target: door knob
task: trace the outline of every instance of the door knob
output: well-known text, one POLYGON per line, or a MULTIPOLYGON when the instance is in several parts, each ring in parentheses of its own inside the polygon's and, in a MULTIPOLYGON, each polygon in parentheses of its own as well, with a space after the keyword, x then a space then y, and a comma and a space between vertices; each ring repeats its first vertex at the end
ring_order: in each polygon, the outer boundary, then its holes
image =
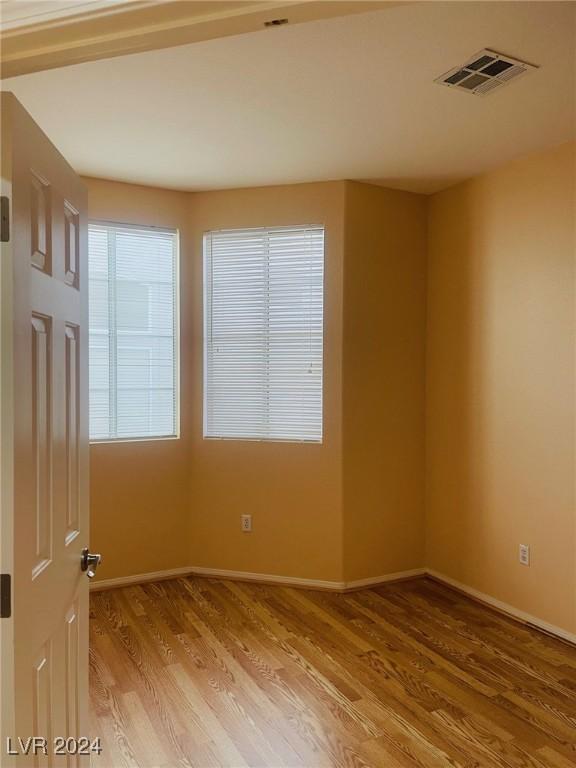
POLYGON ((96 569, 101 561, 101 554, 93 554, 89 552, 88 548, 83 548, 81 555, 81 569, 91 580, 95 575, 96 569))

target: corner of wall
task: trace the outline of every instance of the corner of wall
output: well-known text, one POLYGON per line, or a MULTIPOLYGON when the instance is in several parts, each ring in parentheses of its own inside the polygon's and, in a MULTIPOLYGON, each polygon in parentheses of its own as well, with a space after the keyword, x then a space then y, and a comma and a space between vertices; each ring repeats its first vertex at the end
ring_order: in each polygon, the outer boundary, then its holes
POLYGON ((576 632, 576 507, 574 479, 574 327, 575 181, 574 142, 516 159, 500 168, 435 194, 430 201, 427 332, 427 460, 426 469, 427 567, 469 588, 568 631, 576 632), (531 545, 531 562, 528 568, 519 563, 518 548, 521 542, 531 545))
POLYGON ((424 548, 424 367, 426 247, 425 206, 422 196, 358 182, 347 182, 345 213, 343 376, 343 442, 344 572, 347 581, 407 571, 423 566, 424 548))

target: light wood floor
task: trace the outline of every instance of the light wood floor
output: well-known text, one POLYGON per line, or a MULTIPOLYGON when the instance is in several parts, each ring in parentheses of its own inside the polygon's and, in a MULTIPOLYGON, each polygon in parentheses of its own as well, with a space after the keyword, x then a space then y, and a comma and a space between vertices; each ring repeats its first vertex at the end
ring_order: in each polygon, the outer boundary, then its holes
POLYGON ((91 621, 91 735, 101 735, 104 750, 96 768, 195 766, 199 768, 244 766, 274 768, 281 766, 396 768, 400 766, 561 767, 576 766, 576 648, 524 627, 432 581, 423 579, 344 595, 192 578, 93 593, 91 621))

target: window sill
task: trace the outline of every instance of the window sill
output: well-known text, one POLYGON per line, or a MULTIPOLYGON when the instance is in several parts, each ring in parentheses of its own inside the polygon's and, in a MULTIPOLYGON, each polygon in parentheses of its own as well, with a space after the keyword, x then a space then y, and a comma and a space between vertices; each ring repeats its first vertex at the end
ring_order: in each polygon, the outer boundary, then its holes
POLYGON ((238 442, 261 443, 278 443, 294 445, 323 445, 323 439, 303 439, 281 438, 247 437, 235 437, 213 436, 208 436, 204 435, 202 439, 206 441, 223 442, 238 442))
POLYGON ((90 445, 103 445, 133 443, 164 442, 180 440, 180 435, 173 435, 171 436, 145 437, 122 438, 104 439, 96 439, 88 441, 90 445))

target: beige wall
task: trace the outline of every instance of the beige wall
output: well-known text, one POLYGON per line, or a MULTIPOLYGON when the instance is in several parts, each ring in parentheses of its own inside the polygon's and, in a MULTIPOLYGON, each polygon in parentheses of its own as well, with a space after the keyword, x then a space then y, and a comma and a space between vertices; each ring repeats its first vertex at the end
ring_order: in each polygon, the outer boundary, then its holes
POLYGON ((92 547, 106 556, 99 578, 109 578, 188 565, 337 581, 384 574, 421 565, 423 545, 423 358, 425 254, 425 198, 362 184, 338 182, 188 194, 88 179, 90 218, 179 228, 181 236, 181 440, 95 444, 91 448, 92 547), (324 439, 322 445, 202 439, 203 232, 224 227, 274 226, 318 222, 325 225, 324 439), (245 534, 240 531, 240 514, 253 514, 253 533, 245 534), (343 355, 348 363, 343 383, 343 355), (346 314, 342 304, 346 284, 346 314))
MULTIPOLYGON (((99 577, 105 579, 185 566, 189 564, 188 445, 189 440, 187 400, 182 397, 181 439, 175 440, 92 444, 90 450, 91 549, 104 555, 99 577)), ((184 293, 190 278, 186 255, 189 251, 186 223, 188 218, 188 198, 186 194, 93 179, 85 179, 89 195, 89 218, 96 219, 176 228, 180 231, 181 247, 181 312, 183 329, 189 322, 189 305, 184 293)), ((183 333, 181 343, 182 371, 182 390, 187 389, 189 345, 183 333)))
POLYGON ((344 286, 343 393, 343 460, 344 556, 346 581, 422 568, 424 555, 424 391, 426 268, 426 197, 358 183, 347 183, 344 286))
POLYGON ((576 632, 576 536, 574 424, 574 260, 575 252, 574 145, 527 158, 428 198, 347 182, 187 194, 88 179, 90 218, 178 227, 181 233, 181 369, 182 439, 91 446, 92 547, 106 556, 101 579, 190 565, 331 580, 352 580, 426 566, 569 631, 576 632), (326 225, 325 442, 321 445, 235 441, 202 440, 202 233, 213 228, 292 224, 304 222, 326 225), (531 567, 518 564, 518 544, 531 545, 531 567), (240 514, 253 514, 254 533, 240 533, 240 514))
POLYGON ((341 434, 341 363, 344 182, 313 184, 223 192, 187 194, 85 178, 89 191, 89 218, 178 228, 180 232, 181 286, 181 440, 95 444, 91 446, 91 547, 105 558, 98 577, 104 579, 190 565, 333 580, 342 579, 341 434), (326 226, 325 303, 325 437, 322 445, 237 441, 207 441, 202 439, 202 237, 205 230, 227 227, 271 226, 317 222, 326 226), (240 532, 240 514, 253 514, 253 534, 240 532))
POLYGON ((191 273, 188 296, 192 309, 192 323, 188 336, 192 351, 190 376, 191 423, 190 499, 192 520, 191 556, 193 564, 198 566, 321 579, 338 580, 342 578, 341 436, 342 290, 344 199, 345 182, 325 183, 201 193, 191 196, 190 207, 192 240, 191 273), (285 225, 302 223, 325 224, 324 440, 322 444, 308 444, 202 439, 202 234, 210 229, 285 225), (243 512, 253 514, 253 533, 245 534, 240 531, 240 516, 243 512))
POLYGON ((576 631, 576 535, 574 425, 574 358, 575 158, 573 144, 530 157, 434 196, 430 203, 427 369, 427 564, 442 573, 568 631, 576 631), (531 545, 531 566, 518 564, 519 543, 531 545))

